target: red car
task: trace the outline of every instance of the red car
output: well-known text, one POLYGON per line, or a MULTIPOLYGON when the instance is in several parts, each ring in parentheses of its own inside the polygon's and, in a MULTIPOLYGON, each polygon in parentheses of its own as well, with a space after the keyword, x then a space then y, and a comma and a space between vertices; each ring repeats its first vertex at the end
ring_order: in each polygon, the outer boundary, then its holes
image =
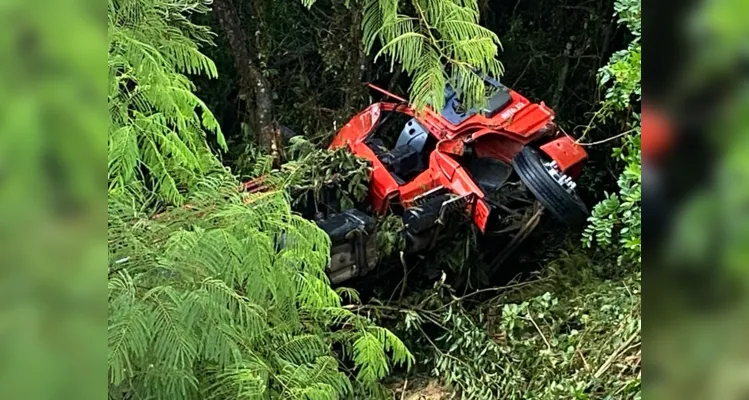
MULTIPOLYGON (((554 112, 542 103, 536 104, 491 78, 485 81, 494 94, 482 110, 464 110, 457 96, 449 87, 446 91, 445 106, 439 113, 430 108, 418 116, 405 100, 385 90, 369 85, 395 101, 375 103, 355 116, 337 133, 330 148, 346 147, 353 153, 370 161, 372 166, 369 202, 375 214, 395 213, 404 219, 407 254, 429 250, 461 220, 471 220, 484 235, 503 234, 510 237, 510 247, 494 258, 500 259, 528 233, 540 216, 538 203, 561 222, 580 226, 587 218, 587 209, 575 192, 574 178, 578 177, 587 155, 584 149, 554 125, 554 112)), ((353 209, 342 211, 316 223, 330 235, 333 245, 329 275, 334 284, 364 274, 377 266, 375 218, 361 211, 353 209)))

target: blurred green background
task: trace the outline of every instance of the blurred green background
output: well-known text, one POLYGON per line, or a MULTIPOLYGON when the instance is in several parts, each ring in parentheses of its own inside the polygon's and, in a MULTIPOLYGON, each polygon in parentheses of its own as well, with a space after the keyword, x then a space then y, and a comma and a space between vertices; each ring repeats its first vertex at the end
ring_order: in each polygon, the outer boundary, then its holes
POLYGON ((106 93, 105 46, 106 40, 103 20, 104 4, 63 0, 45 1, 4 1, 0 4, 0 122, 0 399, 91 398, 104 395, 106 387, 104 322, 106 318, 105 264, 106 260, 105 236, 106 130, 107 112, 103 102, 106 93))
MULTIPOLYGON (((646 45, 645 78, 645 99, 659 110, 669 123, 670 141, 666 155, 645 166, 643 180, 652 182, 644 187, 644 236, 646 256, 644 260, 644 375, 643 386, 646 397, 656 399, 749 399, 749 206, 749 82, 746 69, 749 31, 749 2, 738 0, 696 2, 685 9, 684 16, 675 22, 673 35, 684 49, 676 53, 678 42, 655 39, 661 52, 646 45)), ((645 37, 656 37, 660 30, 646 12, 645 37)), ((678 14, 662 3, 652 15, 678 14)), ((643 128, 643 136, 656 134, 643 128)))

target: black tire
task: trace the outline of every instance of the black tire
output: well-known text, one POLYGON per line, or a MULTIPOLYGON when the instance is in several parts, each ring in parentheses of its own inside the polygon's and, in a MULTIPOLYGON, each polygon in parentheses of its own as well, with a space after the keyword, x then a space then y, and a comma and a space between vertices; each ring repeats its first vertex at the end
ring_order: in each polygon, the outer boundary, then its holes
POLYGON ((511 163, 522 181, 541 203, 557 220, 571 226, 579 227, 585 223, 589 214, 585 205, 576 194, 571 194, 550 175, 544 166, 540 155, 530 147, 524 147, 521 152, 516 155, 511 163))

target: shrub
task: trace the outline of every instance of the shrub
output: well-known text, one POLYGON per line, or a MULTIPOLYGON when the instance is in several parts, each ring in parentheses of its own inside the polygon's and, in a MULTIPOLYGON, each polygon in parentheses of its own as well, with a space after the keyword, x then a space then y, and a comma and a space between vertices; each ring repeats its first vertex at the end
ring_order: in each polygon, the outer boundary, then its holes
POLYGON ((232 177, 207 178, 191 191, 187 205, 152 216, 132 207, 133 200, 111 196, 109 207, 109 369, 110 397, 202 398, 258 398, 277 397, 295 399, 336 398, 356 392, 376 393, 381 388, 375 383, 389 372, 393 365, 411 365, 413 358, 402 342, 389 331, 342 307, 339 293, 331 289, 324 271, 329 259, 329 238, 311 222, 291 213, 287 199, 278 192, 251 195, 239 193, 232 177))
POLYGON ((595 243, 604 248, 615 247, 618 254, 618 263, 631 262, 639 265, 641 258, 641 154, 640 146, 641 126, 640 115, 634 111, 641 98, 641 0, 616 0, 615 5, 615 12, 619 17, 619 23, 626 25, 633 37, 627 49, 614 53, 606 66, 599 71, 599 83, 605 90, 605 96, 596 118, 622 118, 626 122, 621 146, 614 148, 612 156, 624 165, 617 181, 619 189, 618 193, 607 193, 605 199, 595 206, 583 235, 583 245, 590 248, 595 243))
POLYGON ((400 336, 410 339, 409 346, 415 350, 420 365, 425 365, 431 375, 437 377, 463 399, 640 399, 641 331, 640 273, 631 274, 620 281, 602 281, 584 273, 572 279, 568 274, 574 266, 566 264, 580 261, 585 272, 592 269, 584 256, 571 256, 563 262, 552 264, 543 279, 515 285, 515 289, 503 290, 500 295, 468 308, 471 301, 482 293, 457 296, 445 287, 401 313, 405 317, 400 326, 404 333, 400 336))

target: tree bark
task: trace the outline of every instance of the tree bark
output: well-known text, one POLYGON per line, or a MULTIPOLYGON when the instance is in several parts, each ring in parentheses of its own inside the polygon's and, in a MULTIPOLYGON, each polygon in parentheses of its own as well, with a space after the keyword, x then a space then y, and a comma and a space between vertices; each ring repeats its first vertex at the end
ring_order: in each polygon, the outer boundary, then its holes
POLYGON ((344 108, 345 112, 350 112, 359 108, 358 101, 367 94, 362 81, 364 72, 368 63, 367 56, 364 50, 364 46, 361 39, 362 10, 355 5, 349 12, 351 16, 349 35, 351 49, 356 49, 356 54, 352 54, 350 60, 348 68, 348 77, 347 88, 344 100, 344 108))
POLYGON ((242 27, 240 17, 231 0, 214 0, 214 12, 218 18, 219 24, 226 35, 234 61, 235 68, 240 81, 240 92, 245 98, 248 116, 255 135, 255 140, 261 151, 271 154, 276 165, 280 164, 280 136, 278 127, 273 117, 272 91, 270 85, 260 69, 254 61, 249 39, 242 27))

